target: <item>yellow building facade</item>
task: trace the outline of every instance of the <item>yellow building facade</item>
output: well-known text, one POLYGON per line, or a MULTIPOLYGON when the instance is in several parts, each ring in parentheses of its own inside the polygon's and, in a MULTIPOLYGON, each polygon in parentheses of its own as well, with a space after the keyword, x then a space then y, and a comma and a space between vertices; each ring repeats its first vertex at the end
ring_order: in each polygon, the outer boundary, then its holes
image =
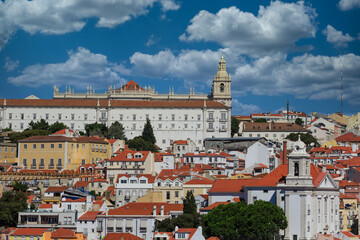
POLYGON ((17 144, 13 143, 0 143, 0 163, 16 163, 17 161, 17 144))
POLYGON ((350 231, 352 225, 357 217, 358 210, 357 203, 357 198, 354 196, 343 195, 342 197, 341 195, 340 212, 340 227, 339 227, 341 231, 350 231))
POLYGON ((109 142, 105 138, 95 137, 81 137, 75 138, 60 136, 34 136, 19 141, 18 144, 19 151, 18 152, 18 165, 23 167, 25 169, 55 169, 62 170, 60 169, 76 170, 80 165, 92 163, 105 159, 110 158, 111 154, 109 142))

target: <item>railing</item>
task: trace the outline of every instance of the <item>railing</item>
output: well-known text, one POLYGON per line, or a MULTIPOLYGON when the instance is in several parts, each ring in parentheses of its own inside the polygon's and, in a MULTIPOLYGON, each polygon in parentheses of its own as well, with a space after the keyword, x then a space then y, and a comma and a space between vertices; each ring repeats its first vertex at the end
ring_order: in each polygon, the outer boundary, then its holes
POLYGON ((227 121, 226 117, 225 119, 222 118, 218 121, 222 122, 226 122, 227 121))
POLYGON ((54 165, 49 165, 48 168, 50 169, 54 169, 54 165))
POLYGON ((44 165, 39 165, 39 169, 44 169, 44 165))
POLYGON ((214 132, 215 131, 214 128, 207 128, 207 131, 210 132, 214 132))
POLYGON ((96 231, 98 232, 102 232, 103 230, 102 224, 98 226, 97 225, 96 231))
POLYGON ((207 122, 214 122, 215 121, 214 118, 209 118, 208 117, 207 122))
POLYGON ((31 165, 31 169, 36 169, 36 165, 31 165))

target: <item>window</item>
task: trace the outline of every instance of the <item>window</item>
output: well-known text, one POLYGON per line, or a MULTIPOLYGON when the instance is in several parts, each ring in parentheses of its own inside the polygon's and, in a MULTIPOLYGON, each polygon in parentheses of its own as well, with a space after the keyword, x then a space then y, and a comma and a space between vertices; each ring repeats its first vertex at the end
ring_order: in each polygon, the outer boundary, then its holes
POLYGON ((54 144, 51 144, 50 147, 52 149, 54 149, 54 144))
POLYGON ((171 116, 172 120, 175 120, 175 114, 172 114, 171 116))
POLYGON ((33 149, 36 149, 36 144, 33 144, 33 149))
POLYGON ((212 130, 213 128, 213 123, 209 123, 209 130, 212 130))
POLYGON ((119 119, 119 120, 123 120, 123 114, 120 114, 119 119))
POLYGON ((293 235, 293 240, 297 240, 297 235, 293 235))
POLYGON ((166 143, 166 139, 163 139, 162 142, 164 145, 166 143))
POLYGON ((221 112, 221 120, 226 120, 226 112, 221 112))
POLYGON ((197 116, 197 120, 200 121, 201 119, 201 115, 199 113, 197 116))
POLYGON ((62 144, 59 144, 58 147, 60 149, 62 149, 62 144))
POLYGON ((197 124, 197 128, 200 129, 201 128, 201 124, 197 124))
POLYGON ((106 112, 102 112, 101 114, 101 118, 102 120, 106 120, 106 112))
POLYGON ((175 124, 171 124, 171 128, 175 128, 175 124))
POLYGON ((294 176, 299 176, 299 164, 300 163, 296 162, 294 164, 294 176))
POLYGON ((213 112, 209 112, 208 118, 210 119, 208 120, 213 120, 213 112))
POLYGON ((60 157, 58 160, 58 166, 61 166, 62 164, 62 159, 60 157))
POLYGON ((133 120, 136 120, 136 114, 133 114, 133 120))
POLYGON ((179 191, 175 191, 175 196, 176 198, 179 197, 179 191))
POLYGON ((159 120, 162 120, 162 114, 159 114, 158 116, 159 120))
POLYGON ((258 199, 257 198, 255 195, 253 198, 253 202, 254 202, 258 199))
POLYGON ((27 159, 23 159, 23 165, 26 166, 27 166, 27 159))
POLYGON ((187 121, 188 119, 188 114, 185 114, 184 116, 184 120, 187 121))
POLYGON ((273 134, 273 137, 277 137, 277 134, 273 134))
POLYGON ((25 144, 23 145, 24 149, 27 149, 27 144, 25 144))
POLYGON ((23 121, 24 117, 24 113, 21 113, 20 116, 20 117, 23 121))
POLYGON ((87 120, 88 118, 88 114, 84 114, 84 120, 87 120))
POLYGON ((133 124, 132 126, 132 130, 136 130, 136 124, 133 124))
POLYGON ((158 124, 158 128, 161 129, 162 128, 162 124, 158 124))
POLYGON ((50 163, 49 166, 54 166, 54 159, 50 159, 50 163))
POLYGON ((62 114, 58 114, 58 120, 61 120, 62 118, 62 114))
POLYGON ((36 118, 37 114, 35 113, 33 113, 33 119, 36 120, 36 118))
POLYGON ((224 92, 224 83, 221 83, 220 86, 220 92, 224 92))
POLYGON ((20 129, 23 129, 24 128, 24 124, 22 123, 20 123, 20 129))
POLYGON ((170 191, 167 191, 166 194, 166 199, 169 200, 170 198, 170 191))
POLYGON ((188 124, 184 124, 184 128, 187 129, 188 128, 188 124))
POLYGON ((44 159, 40 159, 40 166, 44 166, 44 159))
POLYGON ((44 149, 44 144, 41 144, 41 149, 44 149))
POLYGON ((71 114, 71 120, 74 120, 75 118, 75 114, 71 114))

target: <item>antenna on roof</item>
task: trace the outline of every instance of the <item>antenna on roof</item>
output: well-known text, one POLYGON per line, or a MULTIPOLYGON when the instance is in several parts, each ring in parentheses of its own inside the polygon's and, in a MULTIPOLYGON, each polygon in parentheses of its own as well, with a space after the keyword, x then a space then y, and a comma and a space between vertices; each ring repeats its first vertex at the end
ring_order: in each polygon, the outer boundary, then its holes
POLYGON ((341 74, 340 72, 341 79, 340 77, 341 83, 341 113, 343 113, 343 83, 342 68, 342 63, 341 66, 341 74))
POLYGON ((287 121, 289 121, 289 99, 287 99, 287 114, 286 112, 287 116, 285 117, 287 117, 287 121))

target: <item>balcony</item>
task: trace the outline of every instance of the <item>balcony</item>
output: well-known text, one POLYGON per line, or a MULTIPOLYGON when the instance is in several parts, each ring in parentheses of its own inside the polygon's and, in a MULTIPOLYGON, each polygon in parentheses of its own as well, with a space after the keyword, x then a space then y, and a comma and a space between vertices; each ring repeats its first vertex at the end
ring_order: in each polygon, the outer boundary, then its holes
POLYGON ((227 122, 227 121, 226 117, 225 119, 222 118, 218 120, 221 122, 227 122))
POLYGON ((207 131, 210 132, 214 132, 216 130, 213 128, 207 128, 207 131))
POLYGON ((227 128, 221 129, 220 127, 219 132, 226 132, 227 130, 227 128))
POLYGON ((39 169, 44 169, 44 165, 39 165, 39 169))
POLYGON ((31 165, 31 169, 36 169, 36 165, 31 165))
POLYGON ((49 165, 48 168, 50 169, 54 169, 54 165, 49 165))
POLYGON ((59 170, 62 169, 62 165, 58 165, 55 167, 59 170))
POLYGON ((214 122, 215 121, 214 118, 209 118, 208 117, 207 122, 214 122))

